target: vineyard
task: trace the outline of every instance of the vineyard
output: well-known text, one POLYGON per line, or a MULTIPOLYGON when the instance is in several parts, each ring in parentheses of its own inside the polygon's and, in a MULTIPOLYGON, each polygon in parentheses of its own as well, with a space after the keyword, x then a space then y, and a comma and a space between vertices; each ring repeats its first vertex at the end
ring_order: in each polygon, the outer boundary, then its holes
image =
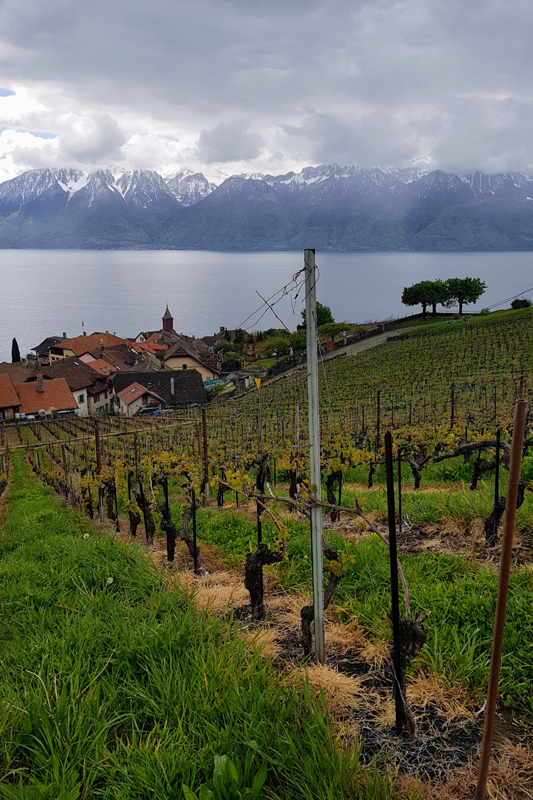
MULTIPOLYGON (((357 700, 361 707, 355 728, 364 735, 368 761, 385 748, 398 750, 390 763, 401 774, 447 783, 450 765, 470 763, 479 750, 480 728, 474 711, 486 694, 497 581, 496 566, 505 507, 515 399, 533 400, 533 314, 514 312, 407 334, 353 357, 343 356, 319 364, 322 485, 325 533, 323 552, 326 570, 324 604, 329 607, 328 626, 342 626, 354 639, 341 650, 332 633, 327 664, 355 680, 371 674, 370 701, 357 700), (407 745, 384 735, 376 707, 390 708, 390 578, 388 568, 384 447, 386 431, 392 435, 404 638, 403 669, 407 745), (433 696, 422 698, 424 679, 433 696)), ((272 628, 272 652, 285 666, 313 660, 309 510, 316 505, 316 488, 309 479, 306 366, 229 400, 220 395, 206 409, 192 408, 152 419, 67 419, 1 426, 0 435, 0 490, 5 487, 12 464, 24 453, 36 476, 85 517, 109 521, 118 537, 133 537, 162 552, 167 568, 191 571, 197 590, 213 570, 213 552, 243 576, 243 603, 233 611, 242 626, 272 628), (299 605, 297 617, 285 631, 276 629, 276 593, 299 605)), ((533 712, 533 578, 533 500, 531 496, 533 431, 528 412, 517 506, 517 532, 500 687, 501 702, 527 716, 533 712)))

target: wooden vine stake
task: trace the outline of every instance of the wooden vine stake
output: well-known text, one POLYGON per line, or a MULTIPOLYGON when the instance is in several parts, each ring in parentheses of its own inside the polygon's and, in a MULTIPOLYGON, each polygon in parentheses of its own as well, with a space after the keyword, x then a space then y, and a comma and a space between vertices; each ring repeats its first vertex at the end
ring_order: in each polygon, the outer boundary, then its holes
POLYGON ((513 538, 523 442, 524 438, 526 410, 527 404, 525 400, 518 399, 515 406, 513 433, 511 448, 507 498, 500 565, 498 589, 494 627, 493 642, 488 691, 486 703, 485 721, 478 779, 475 800, 484 800, 486 791, 496 709, 503 640, 511 563, 513 538))
MULTIPOLYGON (((315 250, 307 248, 304 252, 305 274, 307 366, 308 407, 310 454, 310 480, 314 497, 321 503, 320 433, 320 427, 318 393, 317 324, 316 313, 316 283, 315 250)), ((325 661, 324 644, 324 605, 322 539, 322 511, 320 505, 315 505, 310 509, 311 531, 312 569, 315 647, 317 659, 322 665, 325 661)))

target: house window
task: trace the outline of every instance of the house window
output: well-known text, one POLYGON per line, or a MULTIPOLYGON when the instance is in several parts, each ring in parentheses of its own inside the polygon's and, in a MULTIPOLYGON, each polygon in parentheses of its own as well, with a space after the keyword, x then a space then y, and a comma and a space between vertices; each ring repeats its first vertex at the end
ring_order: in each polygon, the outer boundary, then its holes
POLYGON ((84 402, 84 395, 82 394, 78 396, 78 404, 83 404, 84 402))
POLYGON ((187 369, 187 365, 185 362, 182 366, 183 369, 187 369))

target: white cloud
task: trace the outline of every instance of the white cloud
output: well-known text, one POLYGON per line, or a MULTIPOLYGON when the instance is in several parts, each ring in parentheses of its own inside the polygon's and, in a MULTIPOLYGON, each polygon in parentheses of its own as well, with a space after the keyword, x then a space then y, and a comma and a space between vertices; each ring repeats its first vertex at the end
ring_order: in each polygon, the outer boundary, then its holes
POLYGON ((0 97, 0 126, 14 132, 0 140, 0 165, 5 175, 50 158, 50 164, 97 166, 109 161, 158 169, 187 166, 223 175, 233 170, 282 171, 312 163, 337 161, 399 166, 422 156, 431 165, 452 169, 521 169, 533 162, 530 133, 533 122, 533 94, 529 86, 533 62, 530 40, 533 6, 528 0, 402 0, 320 0, 256 3, 245 0, 122 0, 88 0, 83 4, 65 0, 5 0, 0 6, 0 42, 2 46, 2 88, 16 93, 0 97), (55 135, 47 143, 22 131, 55 135))

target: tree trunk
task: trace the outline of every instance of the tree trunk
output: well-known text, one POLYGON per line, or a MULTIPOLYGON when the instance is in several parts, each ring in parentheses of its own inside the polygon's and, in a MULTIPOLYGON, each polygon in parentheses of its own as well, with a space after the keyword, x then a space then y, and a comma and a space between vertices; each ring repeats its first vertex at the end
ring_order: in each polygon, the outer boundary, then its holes
POLYGON ((159 506, 159 510, 162 515, 162 519, 160 525, 162 531, 166 534, 167 554, 167 558, 169 562, 174 562, 175 548, 177 536, 177 530, 175 525, 172 520, 170 510, 167 511, 167 504, 164 503, 159 506))
MULTIPOLYGON (((193 539, 189 532, 189 525, 192 515, 192 506, 185 506, 182 515, 182 522, 179 537, 186 545, 190 556, 194 560, 195 551, 193 539)), ((196 552, 198 569, 200 569, 200 549, 196 546, 196 552)))
POLYGON ((105 484, 106 494, 107 518, 115 522, 117 518, 116 516, 115 505, 116 501, 115 496, 115 489, 113 481, 109 481, 105 484))
MULTIPOLYGON (((334 484, 340 485, 340 481, 342 480, 342 474, 341 470, 336 472, 332 472, 327 476, 326 481, 327 500, 330 505, 334 506, 338 503, 333 490, 334 484)), ((331 508, 330 515, 331 522, 334 522, 340 519, 340 512, 331 508)))
POLYGON ((256 553, 248 553, 245 563, 245 575, 244 584, 250 595, 250 599, 253 621, 263 620, 265 615, 264 602, 263 566, 281 562, 283 558, 282 553, 270 551, 268 545, 264 542, 260 542, 256 553))
POLYGON ((393 647, 391 651, 391 665, 393 672, 393 679, 399 682, 401 694, 404 702, 404 708, 407 731, 409 739, 414 740, 416 729, 414 718, 405 698, 405 674, 413 660, 418 656, 427 639, 427 635, 423 623, 428 616, 417 612, 414 618, 408 619, 404 617, 400 617, 400 666, 401 672, 400 676, 395 676, 394 671, 395 655, 393 647))
POLYGON ((152 513, 149 505, 146 501, 145 496, 139 481, 134 491, 134 494, 138 504, 142 511, 144 519, 146 538, 146 543, 152 546, 156 529, 156 528, 152 513))
MULTIPOLYGON (((494 504, 492 512, 485 521, 484 526, 484 530, 486 542, 489 547, 493 547, 497 544, 498 532, 498 528, 506 507, 506 497, 500 496, 494 504)), ((525 481, 519 481, 516 507, 520 508, 524 501, 526 485, 525 481)))
POLYGON ((487 461, 479 457, 474 460, 472 481, 469 489, 473 491, 477 489, 477 485, 479 478, 483 476, 487 472, 492 470, 496 467, 495 461, 487 461))
POLYGON ((129 514, 130 536, 135 537, 138 526, 141 521, 141 516, 139 512, 135 509, 129 508, 129 514))

